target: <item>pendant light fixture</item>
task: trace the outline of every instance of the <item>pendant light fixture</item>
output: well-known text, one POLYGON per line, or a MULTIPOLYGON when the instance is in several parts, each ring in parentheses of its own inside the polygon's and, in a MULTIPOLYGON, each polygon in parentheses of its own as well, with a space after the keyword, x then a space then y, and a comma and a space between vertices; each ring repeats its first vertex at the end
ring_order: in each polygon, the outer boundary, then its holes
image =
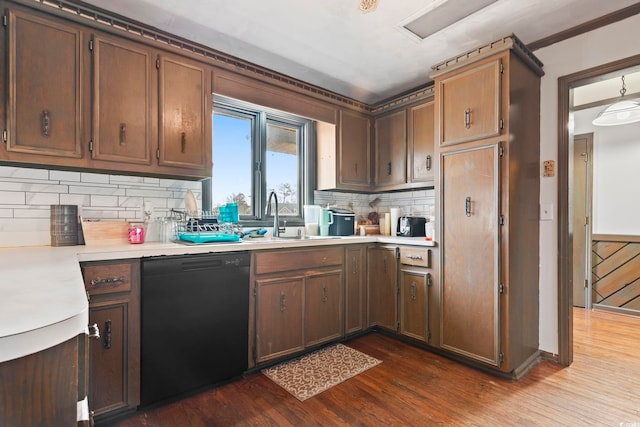
POLYGON ((377 7, 378 6, 379 0, 359 0, 359 9, 364 13, 370 12, 374 11, 377 7))
MULTIPOLYGON (((593 120, 592 124, 596 126, 612 126, 628 124, 638 122, 640 121, 640 103, 636 100, 622 100, 610 105, 600 112, 597 117, 593 120)), ((620 91, 621 97, 623 98, 626 92, 625 79, 624 74, 622 77, 622 87, 620 91)))

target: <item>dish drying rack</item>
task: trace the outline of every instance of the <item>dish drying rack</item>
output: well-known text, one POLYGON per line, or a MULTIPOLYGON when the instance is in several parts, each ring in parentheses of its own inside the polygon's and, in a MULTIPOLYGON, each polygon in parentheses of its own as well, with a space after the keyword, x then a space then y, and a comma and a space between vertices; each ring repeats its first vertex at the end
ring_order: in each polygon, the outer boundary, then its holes
POLYGON ((203 211, 194 216, 186 212, 172 209, 175 219, 175 239, 194 243, 226 242, 239 241, 242 235, 242 227, 239 223, 223 222, 218 222, 218 217, 209 212, 203 211))

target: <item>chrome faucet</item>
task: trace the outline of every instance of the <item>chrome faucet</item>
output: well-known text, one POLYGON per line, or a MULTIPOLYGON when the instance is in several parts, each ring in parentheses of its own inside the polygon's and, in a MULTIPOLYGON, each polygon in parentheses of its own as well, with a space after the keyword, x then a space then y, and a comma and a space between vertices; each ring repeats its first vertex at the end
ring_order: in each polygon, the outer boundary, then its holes
POLYGON ((280 228, 279 223, 279 210, 278 199, 275 191, 272 191, 269 196, 266 209, 265 215, 267 216, 271 215, 271 207, 272 197, 275 201, 275 211, 273 215, 274 219, 273 232, 273 237, 279 237, 280 231, 284 232, 286 230, 280 228))

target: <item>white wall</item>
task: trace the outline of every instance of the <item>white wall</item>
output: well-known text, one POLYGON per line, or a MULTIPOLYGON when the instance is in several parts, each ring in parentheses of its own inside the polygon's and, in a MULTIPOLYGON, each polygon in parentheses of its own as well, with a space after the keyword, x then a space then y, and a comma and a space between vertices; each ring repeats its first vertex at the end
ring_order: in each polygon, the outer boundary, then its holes
POLYGON ((574 134, 593 133, 594 137, 593 158, 593 216, 592 229, 594 234, 607 234, 640 235, 640 223, 638 215, 640 211, 640 192, 637 187, 640 183, 640 123, 617 126, 598 127, 593 125, 592 121, 605 106, 575 112, 574 117, 574 134))
MULTIPOLYGON (((557 160, 558 78, 580 71, 638 54, 638 45, 635 41, 640 40, 640 14, 627 19, 538 50, 534 53, 544 64, 545 75, 541 82, 541 160, 557 160)), ((540 222, 540 349, 556 355, 558 351, 557 292, 557 234, 558 230, 557 213, 557 177, 541 178, 541 188, 540 203, 554 205, 554 220, 540 222)))

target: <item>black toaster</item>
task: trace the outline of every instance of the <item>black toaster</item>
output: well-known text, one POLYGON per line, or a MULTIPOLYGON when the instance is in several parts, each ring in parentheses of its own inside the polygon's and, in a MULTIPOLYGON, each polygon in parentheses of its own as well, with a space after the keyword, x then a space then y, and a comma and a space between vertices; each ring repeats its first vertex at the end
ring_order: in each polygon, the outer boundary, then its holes
POLYGON ((426 218, 422 217, 403 216, 398 218, 397 231, 398 236, 410 237, 414 237, 425 236, 425 230, 426 218))

